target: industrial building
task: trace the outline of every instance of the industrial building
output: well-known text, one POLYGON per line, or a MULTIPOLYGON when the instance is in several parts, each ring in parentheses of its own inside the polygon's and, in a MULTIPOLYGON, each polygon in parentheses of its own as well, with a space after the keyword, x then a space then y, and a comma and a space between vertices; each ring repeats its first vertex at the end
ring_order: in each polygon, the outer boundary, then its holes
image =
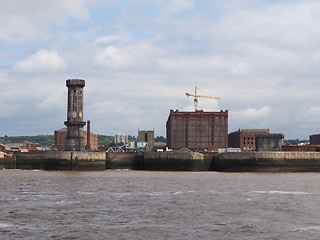
POLYGON ((257 134, 256 137, 256 150, 261 152, 262 151, 282 151, 282 147, 284 143, 284 134, 280 133, 271 133, 273 134, 267 133, 269 134, 257 134))
POLYGON ((154 147, 154 130, 138 130, 138 143, 137 143, 139 146, 139 143, 146 143, 146 151, 152 151, 154 147))
POLYGON ((25 141, 21 141, 17 140, 19 141, 15 141, 8 143, 4 144, 0 144, 0 150, 3 151, 15 151, 24 152, 35 151, 36 149, 36 144, 34 143, 29 142, 25 141))
POLYGON ((228 147, 235 148, 239 148, 243 151, 255 151, 256 149, 256 137, 254 137, 258 134, 267 134, 269 133, 269 129, 238 129, 238 131, 233 132, 228 135, 228 147))
POLYGON ((311 145, 320 145, 320 134, 314 134, 309 136, 310 144, 311 145))
POLYGON ((167 138, 167 145, 170 149, 179 150, 177 149, 187 148, 194 151, 204 151, 210 148, 228 148, 228 110, 224 111, 216 112, 205 112, 202 110, 197 110, 193 112, 182 112, 171 110, 166 124, 167 138))
MULTIPOLYGON (((52 150, 65 150, 66 141, 67 133, 67 128, 64 128, 54 131, 54 145, 52 146, 52 150)), ((90 133, 89 141, 90 143, 88 146, 88 132, 84 131, 84 142, 86 149, 87 150, 91 151, 98 150, 98 135, 93 133, 90 133)))
POLYGON ((320 152, 320 146, 318 145, 290 145, 284 144, 282 147, 282 151, 287 152, 320 152))

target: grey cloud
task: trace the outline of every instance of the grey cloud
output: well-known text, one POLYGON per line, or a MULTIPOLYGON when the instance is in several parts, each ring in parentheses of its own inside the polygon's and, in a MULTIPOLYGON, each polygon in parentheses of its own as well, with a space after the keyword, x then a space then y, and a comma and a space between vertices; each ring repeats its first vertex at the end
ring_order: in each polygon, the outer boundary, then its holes
MULTIPOLYGON (((15 14, 26 20, 25 29, 15 26, 10 30, 10 24, 4 20, 4 30, 0 30, 0 38, 14 51, 17 46, 26 46, 27 50, 16 54, 16 67, 40 49, 55 49, 65 64, 54 67, 55 71, 40 72, 30 71, 27 75, 17 71, 11 71, 15 63, 2 68, 0 81, 3 86, 0 90, 1 107, 13 110, 7 112, 2 119, 11 120, 16 124, 26 124, 37 134, 43 131, 52 133, 55 128, 62 127, 65 119, 65 80, 69 78, 86 78, 85 97, 85 118, 92 120, 92 129, 98 133, 111 134, 118 132, 137 134, 137 128, 156 128, 156 134, 165 136, 165 125, 170 109, 193 109, 192 100, 185 96, 185 91, 192 91, 196 85, 211 95, 222 97, 218 102, 201 101, 199 104, 203 109, 214 110, 218 108, 230 110, 229 125, 231 131, 240 128, 269 128, 273 131, 285 132, 286 137, 307 138, 309 133, 316 133, 320 127, 315 120, 318 115, 319 62, 320 58, 318 47, 320 36, 317 25, 320 5, 317 1, 278 1, 271 3, 250 0, 244 1, 192 1, 180 2, 182 7, 172 11, 168 1, 106 1, 75 1, 70 2, 58 1, 52 8, 52 13, 48 18, 38 13, 31 17, 29 8, 18 9, 13 2, 15 14), (95 20, 93 11, 106 15, 101 21, 95 20), (71 24, 67 16, 72 16, 79 20, 71 24), (22 118, 24 110, 33 114, 26 113, 26 121, 22 118), (15 40, 13 36, 23 36, 19 42, 15 40), (32 115, 35 121, 42 121, 37 125, 32 122, 32 115), (75 10, 71 8, 72 3, 76 6, 75 10), (27 42, 33 45, 22 45, 27 42)), ((8 126, 0 131, 15 130, 7 121, 8 126)), ((38 9, 45 9, 40 2, 34 1, 33 4, 39 3, 38 9)), ((10 54, 3 51, 2 59, 10 54)), ((28 130, 20 128, 19 132, 28 130)))

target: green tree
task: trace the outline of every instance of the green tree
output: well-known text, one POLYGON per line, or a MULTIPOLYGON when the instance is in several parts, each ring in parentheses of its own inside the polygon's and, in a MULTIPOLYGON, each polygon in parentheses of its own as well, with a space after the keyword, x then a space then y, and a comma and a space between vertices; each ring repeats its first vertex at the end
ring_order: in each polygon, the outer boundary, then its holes
POLYGON ((166 139, 162 136, 157 136, 155 139, 156 142, 166 142, 166 139))

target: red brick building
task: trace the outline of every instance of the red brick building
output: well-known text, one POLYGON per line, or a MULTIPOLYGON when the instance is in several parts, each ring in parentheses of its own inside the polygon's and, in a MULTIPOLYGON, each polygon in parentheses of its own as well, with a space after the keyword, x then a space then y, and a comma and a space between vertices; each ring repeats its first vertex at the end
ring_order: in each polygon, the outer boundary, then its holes
POLYGON ((237 131, 233 132, 228 135, 228 146, 232 148, 239 148, 244 151, 255 151, 256 149, 256 140, 255 135, 260 134, 267 134, 269 133, 269 129, 240 129, 237 131))
POLYGON ((213 146, 217 148, 224 148, 228 147, 228 110, 224 111, 216 112, 205 112, 202 110, 198 110, 194 112, 180 112, 177 110, 175 111, 171 110, 166 124, 167 136, 167 146, 171 149, 179 150, 178 149, 186 148, 197 151, 203 151, 213 146))
POLYGON ((313 134, 315 135, 311 135, 309 136, 310 144, 311 145, 320 145, 320 134, 313 134))
POLYGON ((297 152, 319 152, 320 150, 320 146, 314 145, 286 145, 286 144, 282 146, 282 151, 297 152))
MULTIPOLYGON (((52 148, 54 150, 65 150, 66 139, 67 133, 67 128, 62 128, 62 129, 54 131, 54 144, 52 148)), ((90 133, 90 150, 98 150, 98 135, 96 134, 90 133)), ((86 146, 86 150, 87 148, 87 135, 88 135, 86 131, 84 131, 84 142, 86 146)))
POLYGON ((25 141, 21 141, 17 140, 18 141, 15 141, 5 144, 6 149, 3 150, 16 151, 27 152, 31 151, 35 151, 36 149, 36 144, 29 142, 25 141))

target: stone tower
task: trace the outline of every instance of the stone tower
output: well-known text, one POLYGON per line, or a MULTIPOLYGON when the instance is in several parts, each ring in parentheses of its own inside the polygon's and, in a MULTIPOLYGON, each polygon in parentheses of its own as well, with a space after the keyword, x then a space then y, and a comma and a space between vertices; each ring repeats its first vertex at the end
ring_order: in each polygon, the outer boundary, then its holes
POLYGON ((77 79, 70 79, 66 81, 66 85, 68 88, 68 100, 67 121, 64 123, 67 127, 67 133, 65 149, 67 151, 84 151, 85 149, 84 139, 83 132, 83 127, 86 123, 83 120, 83 88, 85 85, 85 80, 77 79))

